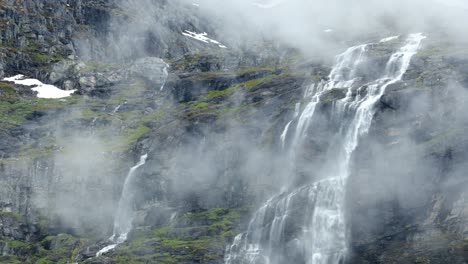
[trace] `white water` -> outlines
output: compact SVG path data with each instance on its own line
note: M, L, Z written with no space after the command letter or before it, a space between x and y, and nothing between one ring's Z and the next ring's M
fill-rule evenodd
M117 113L120 109L122 105L123 104L118 104L120 105L116 106L112 112L113 113Z
M165 85L167 81L168 75L169 74L168 71L169 66L167 63L166 65L163 69L163 75L162 79L163 77L162 83L160 89L160 91L164 90Z
M289 129L290 126L295 119L299 116L300 112L300 108L301 104L300 103L296 103L295 108L294 114L292 120L288 122L283 131L280 137L281 142L283 149L285 146L285 142Z
M399 39L400 36L394 36L390 37L384 38L380 40L380 43L388 42Z
M344 208L346 184L349 174L349 167L352 154L358 145L360 138L368 133L375 111L375 106L388 86L401 80L408 68L412 57L416 54L421 42L425 37L421 34L410 34L403 46L390 57L382 75L375 80L365 83L357 83L361 80L358 75L359 66L367 61L366 55L369 45L362 45L351 48L336 58L336 62L331 72L328 80L312 86L306 91L305 98L310 100L300 115L291 147L293 152L300 147L313 125L313 118L321 96L330 89L347 89L346 97L336 102L332 110L332 116L341 117L337 140L333 143L327 156L332 165L318 181L272 198L265 203L254 215L246 232L237 236L232 245L226 249L225 264L245 263L272 264L290 263L325 264L337 264L343 262L348 252ZM296 156L291 154L291 162L295 162ZM291 123L287 124L284 139Z
M128 233L131 231L133 218L133 195L132 184L136 174L137 169L144 165L146 162L148 155L146 154L141 156L139 162L134 166L130 170L125 180L120 200L119 199L118 210L114 222L114 226L113 235L109 239L113 244L107 246L97 252L96 256L99 256L103 254L108 252L127 240Z

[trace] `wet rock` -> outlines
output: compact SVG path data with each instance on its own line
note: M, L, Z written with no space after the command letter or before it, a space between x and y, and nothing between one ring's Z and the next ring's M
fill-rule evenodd
M166 80L168 74L169 66L165 61L159 58L151 57L141 58L135 61L129 70L130 74L136 76L141 77L147 80L153 84L159 86L158 88L162 87Z

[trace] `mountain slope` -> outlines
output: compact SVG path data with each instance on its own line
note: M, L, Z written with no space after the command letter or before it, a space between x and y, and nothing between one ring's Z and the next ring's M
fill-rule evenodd
M332 135L340 125L331 114L339 101L347 96L345 87L337 87L323 94L317 108L319 121L305 131L306 137L294 150L298 162L290 169L289 156L298 117L309 101L302 95L313 84L329 78L333 59L323 60L267 38L257 38L251 48L223 38L222 26L197 10L197 6L181 1L116 1L4 1L0 2L0 78L23 74L68 90L77 89L75 95L60 100L37 98L30 88L0 80L0 211L0 263L224 263L225 251L236 235L246 231L253 215L270 198L321 178L320 169L327 162L328 148L335 139ZM468 124L464 106L468 84L468 52L465 44L449 41L441 32L426 32L427 37L401 80L389 86L376 105L376 111L367 136L361 140L353 153L346 193L346 227L349 233L347 263L464 263L468 261L468 215L466 167L467 138L463 132ZM135 178L129 183L133 228L126 241L97 258L97 252L108 245L126 176L144 154L148 155L147 162L136 170ZM384 36L362 36L369 45L368 63L357 71L361 83L382 73L389 58L402 44L403 37L379 43ZM182 34L187 31L206 34L228 48L194 39ZM298 223L292 223L283 235L288 242L296 239ZM299 253L290 251L289 259L300 264ZM285 242L277 248L278 252L292 247ZM308 212L298 203L295 213ZM288 122L291 130L281 139ZM349 39L356 45L363 40Z

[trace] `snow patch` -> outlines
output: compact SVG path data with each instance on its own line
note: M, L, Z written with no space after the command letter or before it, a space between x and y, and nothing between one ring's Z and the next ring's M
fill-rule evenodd
M226 46L215 40L208 38L206 32L202 33L196 33L191 31L185 30L186 31L182 32L183 35L206 43L211 43L216 45L221 48L227 48Z
M76 90L62 90L55 86L42 83L42 82L36 79L31 79L27 78L23 75L17 75L9 78L4 78L3 81L12 82L19 85L29 86L32 87L31 90L38 92L37 98L43 98L56 99L63 98L71 96Z

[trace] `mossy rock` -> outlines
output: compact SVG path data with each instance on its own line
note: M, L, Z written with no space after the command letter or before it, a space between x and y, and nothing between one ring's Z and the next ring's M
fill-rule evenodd
M132 232L130 240L118 248L115 252L108 256L116 263L185 263L189 262L208 263L220 263L223 258L225 248L232 238L238 231L236 229L239 219L248 212L243 208L213 208L207 210L188 212L175 219L171 224L151 230L147 228L139 229Z
M343 89L333 88L323 93L321 97L321 101L327 103L327 102L331 102L342 99L346 96L347 90L348 89Z
M21 216L19 214L7 211L0 211L0 217L7 217L15 219L17 221L21 221Z

